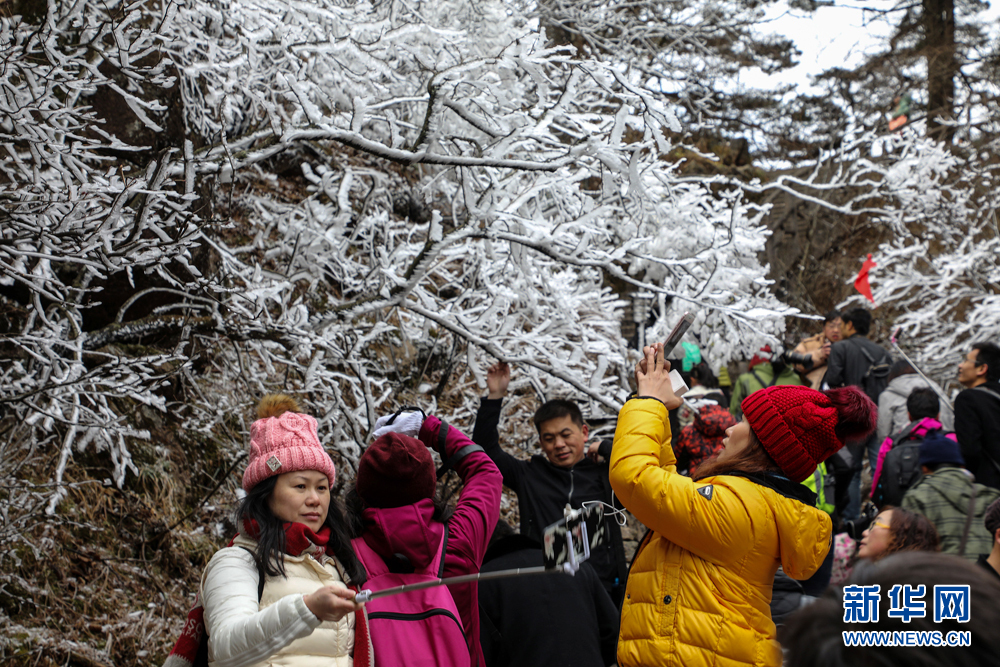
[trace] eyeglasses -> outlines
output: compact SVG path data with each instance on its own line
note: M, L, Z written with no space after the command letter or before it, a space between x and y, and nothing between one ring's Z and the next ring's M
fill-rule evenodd
M883 523L879 521L874 521L872 525L874 527L880 527L885 529L890 530L890 525Z

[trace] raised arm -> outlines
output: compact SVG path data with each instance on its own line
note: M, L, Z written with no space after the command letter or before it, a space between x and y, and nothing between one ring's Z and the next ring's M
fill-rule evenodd
M499 363L490 367L487 372L488 396L482 399L472 434L472 441L481 446L503 475L503 483L516 492L520 492L523 478L528 462L519 459L504 451L500 446L498 428L503 398L506 394L510 378L509 364Z
M636 371L639 397L627 401L619 414L610 469L611 484L620 501L642 523L663 537L711 562L726 564L736 562L753 547L753 531L750 517L743 500L723 483L717 482L710 502L697 491L704 485L677 473L676 460L670 445L670 433L667 410L680 400L673 393L668 375L669 365L647 352L653 348L646 348L646 357Z
M743 557L753 546L753 532L749 514L741 499L723 483L716 482L711 502L699 494L698 489L705 485L677 473L676 462L670 444L670 435L666 411L662 403L654 399L632 399L620 411L611 463L610 478L612 487L622 504L643 524L667 539L709 561L721 564L733 563Z
M464 484L455 510L448 522L449 530L448 553L455 553L474 564L474 571L478 571L494 528L499 517L502 477L497 467L486 453L455 427L449 425L444 444L444 452L439 451L441 422L437 417L428 416L424 421L419 434L420 440L440 453L444 461L457 457L451 467L459 473ZM446 558L446 573L452 565L452 560ZM452 574L465 574L457 571Z

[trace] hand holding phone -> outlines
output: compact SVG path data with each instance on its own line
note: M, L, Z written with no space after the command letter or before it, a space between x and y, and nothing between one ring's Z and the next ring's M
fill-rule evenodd
M637 384L637 393L641 396L657 398L670 410L675 409L681 405L682 400L673 388L679 383L682 393L688 388L677 371L671 370L669 361L665 360L662 353L663 347L662 342L643 348L643 359L636 365L635 376Z

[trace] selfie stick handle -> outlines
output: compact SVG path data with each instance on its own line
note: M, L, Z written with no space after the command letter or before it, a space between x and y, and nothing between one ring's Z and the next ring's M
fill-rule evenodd
M910 358L906 354L900 347L896 340L901 328L897 328L892 334L890 338L890 342L893 347L927 384L932 389L943 399L943 406L953 412L949 397L944 394L943 390L939 388L937 384L930 380Z
M526 568L518 568L494 572L478 573L447 578L442 578L414 584L408 584L376 591L365 589L357 593L355 597L355 602L362 603L370 600L402 593L430 588L439 586L500 579L528 575L563 572L561 569L549 569L544 566Z

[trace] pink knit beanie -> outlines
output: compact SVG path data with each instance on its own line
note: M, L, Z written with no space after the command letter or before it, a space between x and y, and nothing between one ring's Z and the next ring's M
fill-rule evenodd
M326 475L332 487L335 480L335 467L332 460L323 448L318 439L316 420L311 416L299 413L299 408L294 398L281 394L270 394L262 399L257 411L260 418L252 424L248 466L243 477L243 489L248 492L260 482L270 477L294 471L315 470Z

